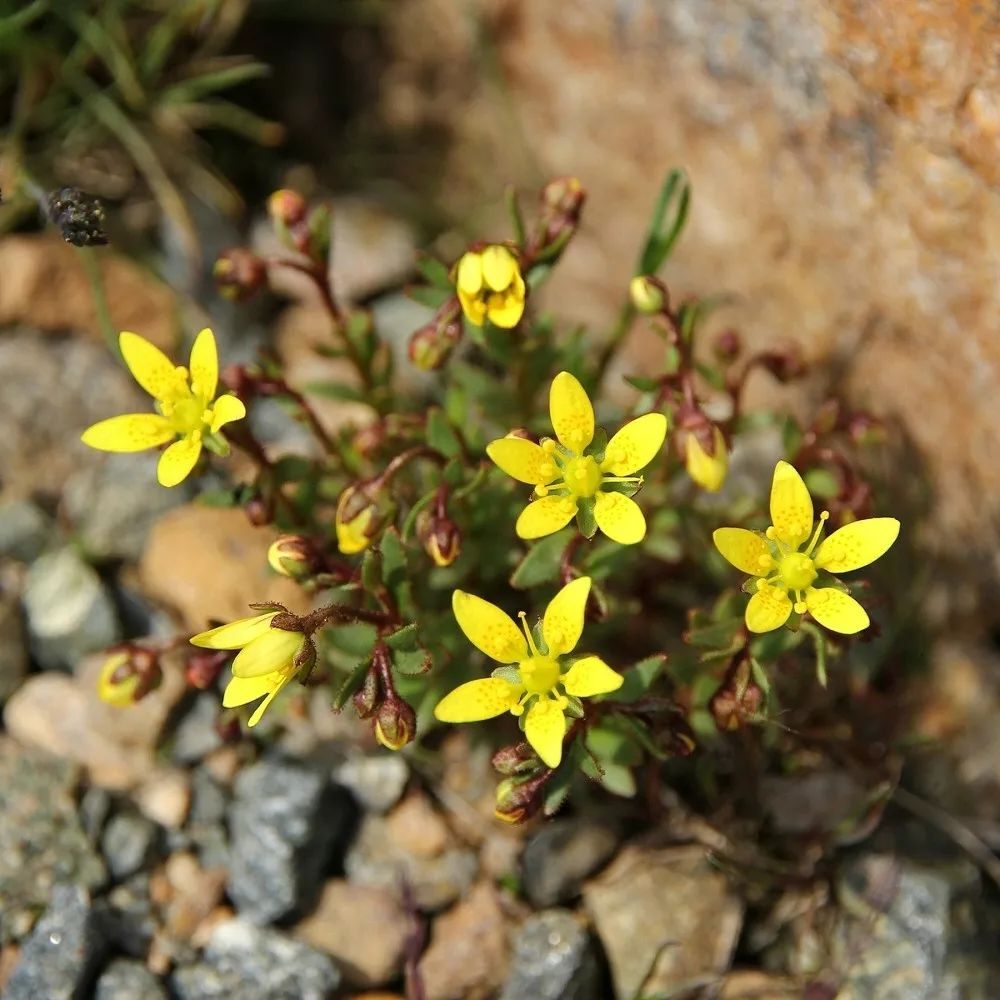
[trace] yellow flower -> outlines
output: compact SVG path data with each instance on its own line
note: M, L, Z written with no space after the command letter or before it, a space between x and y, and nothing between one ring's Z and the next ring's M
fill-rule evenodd
M819 624L842 634L855 634L870 625L868 615L859 603L838 587L813 587L820 571L831 573L848 572L868 565L883 555L896 540L901 526L896 518L874 518L851 522L834 532L816 547L829 513L822 512L814 533L813 502L799 473L789 464L781 460L775 468L770 499L771 525L764 534L739 528L718 528L712 536L718 550L732 565L755 578L754 591L746 610L745 622L750 632L763 633L783 626L793 611L801 615L808 611Z
M190 640L193 645L209 649L240 650L232 664L232 677L223 694L223 706L227 708L237 707L264 698L250 718L248 726L255 726L280 690L297 674L301 666L300 659L307 641L303 633L274 628L270 624L279 612L273 611L240 620L197 634Z
M121 651L112 654L105 660L98 679L97 692L100 699L110 705L117 707L125 707L135 703L135 693L140 681L139 673L130 665L130 657L127 652Z
M643 479L633 475L652 461L662 446L668 426L665 415L649 412L626 424L608 442L602 458L585 453L594 438L594 411L590 400L579 381L567 371L557 374L550 389L550 418L558 441L544 437L540 445L518 437L507 437L490 443L486 453L501 470L519 481L533 485L535 499L519 516L515 529L521 539L534 539L559 531L577 514L582 502L592 506L595 523L608 537L622 544L635 544L644 538L647 524L639 507L626 493L615 490L617 486L634 493Z
M598 657L590 654L565 665L562 659L576 647L583 629L585 608L591 585L590 577L580 577L562 588L546 608L541 628L545 649L540 650L521 612L523 633L508 615L493 604L471 594L456 590L453 595L453 610L460 627L468 639L487 656L505 665L494 671L491 677L465 683L447 695L435 708L436 719L451 723L482 721L508 712L524 718L523 726L526 739L549 768L556 768L561 760L568 708L578 714L578 699L616 691L624 679Z
M524 312L526 288L517 259L509 249L500 245L491 245L480 251L468 251L459 261L456 276L456 289L464 314L471 323L481 327L486 319L499 328L514 328Z
M363 489L355 484L347 487L341 494L338 500L334 523L339 551L346 555L353 555L361 552L369 546L375 531L373 521L376 511L376 506L364 493Z
M156 347L135 333L122 332L118 340L125 363L140 386L154 398L157 412L122 415L103 420L89 427L82 435L83 442L96 449L115 452L132 452L154 448L172 441L159 458L157 480L165 487L175 486L186 478L194 467L204 444L225 455L228 445L216 434L225 424L243 418L246 413L244 405L236 396L225 394L217 398L218 363L215 339L211 330L203 329L192 346L188 369L177 367Z
M720 490L725 480L728 468L728 453L725 440L718 427L714 427L714 452L711 456L704 450L696 434L688 432L685 442L685 462L688 473L693 480L706 491L713 492Z

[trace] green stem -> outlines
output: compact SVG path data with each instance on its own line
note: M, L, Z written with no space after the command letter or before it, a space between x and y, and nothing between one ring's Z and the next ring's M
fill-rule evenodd
M77 251L81 260L90 286L100 330L110 350L116 358L121 359L118 337L112 318L103 278L95 249L91 247L78 247Z
M820 628L810 622L801 622L800 629L811 636L815 646L817 679L822 687L827 688L826 649L826 637Z

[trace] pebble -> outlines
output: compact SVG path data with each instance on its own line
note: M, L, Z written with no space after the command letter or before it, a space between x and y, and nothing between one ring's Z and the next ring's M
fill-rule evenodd
M134 801L143 815L169 830L176 830L182 827L187 816L191 799L190 776L188 771L178 768L162 768L155 771L134 791Z
M20 605L14 595L0 592L0 704L6 701L19 687L28 671L28 661L27 638ZM0 519L4 515L0 511Z
M118 958L113 960L101 974L96 983L93 1000L167 1000L168 996L165 986L141 962L124 958Z
M331 785L320 771L289 760L270 758L244 770L236 778L234 799L229 812L231 848L228 892L240 915L254 923L267 924L309 909L322 885L321 875L328 869L335 850L353 824L354 810L347 794Z
M52 527L50 518L35 504L26 500L13 500L0 505L0 558L7 558L26 563L34 561L43 550L51 537Z
M157 825L145 817L128 812L122 812L112 817L105 826L101 841L101 848L111 876L116 881L120 881L144 868L155 851L159 837Z
M349 790L365 811L383 813L392 808L401 798L409 777L409 771L406 761L399 753L379 753L374 755L353 754L333 768L333 780Z
M601 821L577 818L555 819L541 826L526 843L522 855L522 882L526 896L536 908L540 909L567 902L579 895L581 883L611 857L618 843L618 834L612 826Z
M331 959L305 944L276 931L257 927L242 918L221 922L213 929L201 963L178 969L171 978L171 987L177 1000L329 1000L338 988L341 977Z

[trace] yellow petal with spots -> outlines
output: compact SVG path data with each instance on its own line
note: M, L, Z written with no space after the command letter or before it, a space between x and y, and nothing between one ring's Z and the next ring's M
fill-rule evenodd
M810 588L806 593L806 605L809 612L818 623L835 632L850 635L859 632L868 627L870 620L864 608L851 596L835 588Z
M555 701L539 698L527 712L524 731L526 739L542 760L550 768L556 768L561 761L563 744L566 731L565 714Z
M126 331L119 334L119 346L125 362L133 376L142 388L157 400L164 401L176 398L185 388L183 377L169 358L149 341L135 333Z
M174 438L176 434L170 422L159 414L147 413L145 414L129 414L108 418L92 425L83 432L81 439L86 445L99 450L114 452L133 452L154 448Z
M591 586L591 579L587 577L580 577L565 585L555 596L549 604L543 616L542 631L550 656L558 657L573 650L577 644L583 629L585 610Z
M247 415L244 403L236 396L229 394L224 394L215 401L211 411L212 415L210 427L211 432L215 433L226 424L243 418Z
M770 568L773 562L766 539L756 532L740 528L723 527L713 531L713 541L717 549L730 564L750 576L762 576Z
M616 476L626 476L631 475L648 465L661 450L666 434L668 426L667 418L661 413L647 413L627 423L614 435L608 443L604 459L601 465L602 470Z
M191 644L200 647L221 650L241 648L263 635L269 630L270 622L278 612L269 612L259 615L237 620L197 634L190 639Z
M852 571L870 564L882 556L892 545L898 537L900 526L898 519L885 517L860 520L848 524L834 532L820 544L815 556L815 562L818 567L835 573Z
M592 404L582 385L571 373L563 371L559 373L553 380L550 390L550 418L556 436L562 445L577 454L582 453L590 444L593 439L595 422Z
M197 336L192 346L189 363L189 370L192 391L206 401L210 401L215 397L218 381L218 359L216 342L212 330L205 327Z
M538 444L519 437L507 437L491 442L486 449L488 456L505 473L518 481L533 485L547 484L557 477L558 470L552 458Z
M522 688L504 679L491 677L468 682L461 685L443 698L435 707L434 714L439 721L451 723L474 722L493 718L515 707L523 690Z
M643 513L635 501L623 494L610 492L598 492L595 498L594 513L598 526L605 535L620 544L634 544L639 542L645 537L646 525Z
M477 296L483 286L483 269L481 256L473 251L463 255L458 266L456 278L456 287L459 293L468 296Z
M195 466L201 452L202 446L200 437L188 436L169 446L160 457L157 468L157 477L160 484L165 487L172 487L177 485L187 477Z
M270 673L291 668L292 662L304 644L305 638L303 633L273 628L269 628L265 633L244 646L232 663L232 676L246 678L258 677Z
M747 628L753 633L762 633L771 631L784 625L792 611L792 601L784 590L768 585L760 589L751 598L746 609L745 620Z
M510 329L516 326L524 312L525 304L523 291L518 295L512 290L491 297L491 301L487 305L487 316L491 323L502 329ZM499 302L492 300L500 298Z
M775 469L770 498L770 514L777 538L795 548L811 535L813 522L813 504L803 479L795 468L787 462L779 461Z
M486 248L481 255L481 267L483 280L490 289L500 292L506 290L512 283L518 271L517 261L509 249L498 245L494 245Z
M587 656L575 662L561 680L566 692L577 697L590 697L615 691L624 683L624 677L615 671L597 656Z
M469 641L489 657L503 664L515 663L527 658L528 649L524 634L514 621L500 608L472 594L457 590L453 592L452 606L457 622Z
M458 292L458 297L464 313L467 319L476 326L483 326L487 313L487 305L475 294L471 295L459 289Z
M529 504L520 515L515 526L516 533L521 539L530 540L548 535L560 530L572 520L577 510L577 502L569 497L547 496Z

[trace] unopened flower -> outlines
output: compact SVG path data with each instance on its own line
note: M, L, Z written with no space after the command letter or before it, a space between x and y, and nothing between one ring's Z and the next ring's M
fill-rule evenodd
M393 691L386 696L375 715L374 734L380 744L390 750L397 751L412 741L416 731L416 715L411 706Z
M308 539L298 535L285 534L278 537L270 546L267 553L268 563L276 573L295 579L301 579L311 573L315 559L315 553Z
M428 323L414 332L410 339L408 347L408 355L414 366L424 371L437 370L445 364L454 348L460 342L462 335L461 314L462 310L458 301L451 299Z
M157 651L133 644L126 644L109 655L102 666L97 685L97 692L100 699L106 703L118 707L125 707L136 703L159 686L162 679L162 672Z
M267 279L267 269L264 263L258 256L248 249L237 247L224 251L215 261L212 272L216 287L222 296L240 302L247 301L263 287Z
M581 577L564 586L548 605L541 623L542 647L537 644L521 613L523 633L509 616L498 607L474 595L456 589L452 601L454 614L465 636L487 656L503 664L491 677L467 682L448 694L434 709L437 720L452 723L480 721L508 712L523 719L525 738L547 766L554 769L561 762L568 710L579 712L579 699L612 692L620 687L624 678L595 655L587 655L565 663L564 658L574 650L582 633L585 609L592 582L589 577Z
M632 278L629 290L632 304L639 313L646 315L653 315L662 312L668 300L666 289L655 277L640 275Z
M188 368L175 366L157 347L135 333L122 332L118 340L126 364L138 383L155 401L156 413L128 414L105 419L89 427L82 435L83 442L96 449L114 452L132 452L154 448L173 441L161 454L157 470L158 481L165 487L176 486L189 475L198 460L204 443L224 454L229 448L218 432L226 424L245 417L245 405L236 396L225 394L217 397L218 363L215 339L211 329L203 329L192 346Z
M464 314L471 323L481 327L487 318L495 327L512 328L520 321L525 305L526 287L516 256L505 246L491 245L480 251L468 251L459 261L456 274L456 289Z
M513 435L493 442L487 448L488 455L507 475L535 487L533 500L517 519L516 532L523 539L539 538L562 529L577 513L581 503L592 504L597 526L611 539L622 544L635 544L645 537L646 525L641 509L621 488L634 493L641 485L642 477L633 475L650 463L661 449L667 430L667 418L661 413L647 413L627 423L608 442L602 457L585 454L594 439L594 411L590 400L580 382L568 372L558 373L550 389L550 416L557 440L544 438L540 445Z
M446 506L446 491L439 494L431 509L421 511L417 521L417 534L425 550L437 566L444 567L451 565L458 557L461 551L462 535L458 526L449 515Z
M289 189L280 189L273 192L267 199L267 211L273 222L279 226L290 227L297 225L305 221L308 210L308 205L305 199L299 192Z
M533 817L543 806L545 787L554 775L552 770L544 770L540 773L524 778L507 778L499 783L495 792L494 816L501 821L513 824L519 824Z
M725 440L719 428L713 425L713 449L711 453L704 449L697 433L693 431L687 433L685 440L685 464L689 475L696 483L708 492L717 492L723 486L728 470L728 451Z
M364 484L356 483L349 486L341 493L337 506L334 523L339 551L346 555L353 555L361 552L369 546L377 529L377 505L368 495Z
M886 517L865 519L846 524L818 544L828 513L823 511L814 532L813 502L802 478L793 466L781 460L775 468L770 498L771 527L764 533L729 527L717 529L712 536L718 551L735 567L752 576L753 593L745 614L747 629L758 634L782 627L793 613L808 613L821 625L841 634L854 634L869 626L869 617L862 606L840 587L814 585L822 572L833 574L863 568L881 557L896 540L900 527L898 519Z
M232 664L232 677L223 694L223 707L233 708L264 699L249 718L249 727L255 726L275 697L307 663L309 656L314 655L311 642L304 633L274 627L273 622L281 611L271 611L252 617L238 620L198 634L190 640L193 645L211 649L240 650Z

